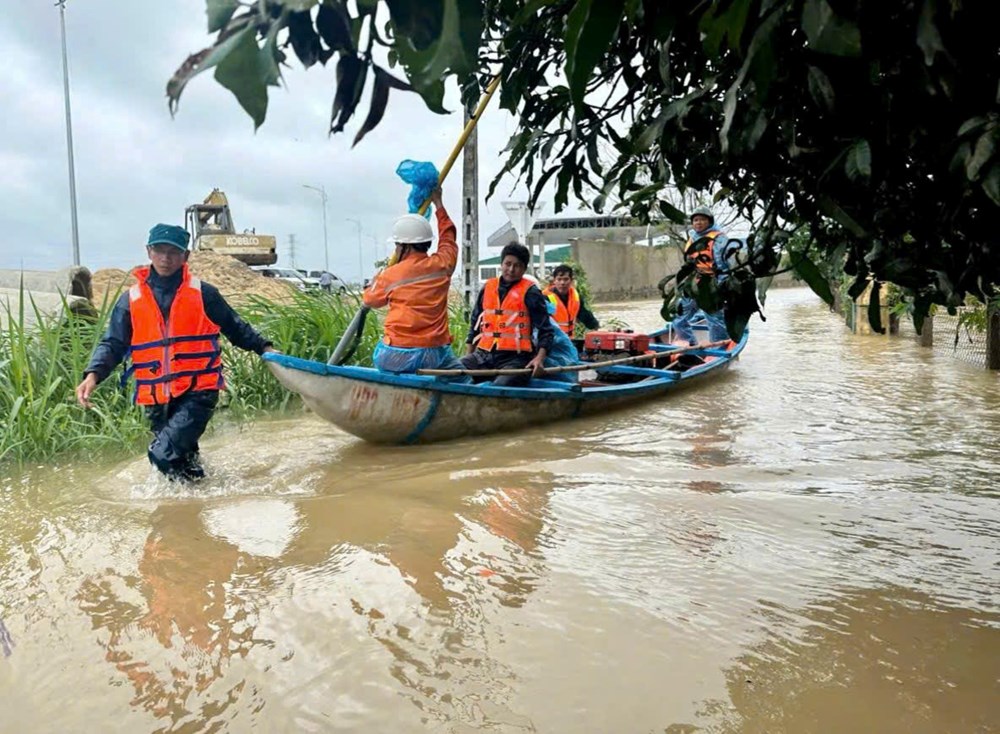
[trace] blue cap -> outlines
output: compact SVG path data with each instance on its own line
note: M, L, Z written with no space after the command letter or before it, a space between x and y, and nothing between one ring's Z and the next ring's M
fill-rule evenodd
M150 246L157 244L167 244L172 245L182 250L187 251L190 239L190 235L184 228L174 225L160 223L155 225L150 231L147 245Z

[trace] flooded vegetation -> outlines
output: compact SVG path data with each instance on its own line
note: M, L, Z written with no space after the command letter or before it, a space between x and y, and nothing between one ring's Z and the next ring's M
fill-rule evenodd
M0 474L5 464L89 456L106 457L117 451L134 451L148 440L148 425L139 409L132 405L131 387L120 387L121 367L96 392L96 410L84 411L75 404L74 390L108 321L115 300L113 292L94 319L77 316L53 318L37 313L29 320L24 313L11 313L0 328ZM360 305L356 297L312 292L306 294L291 289L281 303L246 294L238 302L241 315L274 342L276 348L286 353L326 362ZM222 341L229 389L224 395L222 417L228 417L231 423L242 423L265 412L300 406L297 397L281 387L258 359ZM351 361L370 365L372 352L381 333L380 318L371 313ZM464 343L465 327L457 304L451 311L452 332Z
M997 661L1000 657L1000 513L998 506L1000 399L996 376L900 340L852 337L810 292L772 291L765 324L754 323L748 349L726 377L651 405L516 433L419 447L371 447L306 414L219 427L202 445L210 479L193 488L153 478L140 445L101 461L9 470L0 485L0 699L3 731L205 732L209 731L784 732L988 732L1000 721ZM328 327L275 314L251 316L273 338L321 353L316 334ZM640 330L660 325L655 303L598 309ZM267 407L279 399L263 381L235 402ZM234 387L256 384L250 374L233 378Z

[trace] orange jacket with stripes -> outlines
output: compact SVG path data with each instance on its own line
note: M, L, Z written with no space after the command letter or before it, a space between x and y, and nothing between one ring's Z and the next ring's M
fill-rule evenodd
M556 308L553 317L560 328L567 335L572 336L581 305L579 295L574 286L570 287L566 304L552 286L545 288L542 292Z
M400 262L386 268L378 274L363 295L364 304L374 309L389 305L389 310L385 320L383 342L388 345L405 348L436 347L450 344L452 340L448 318L448 295L458 256L455 226L444 209L439 206L436 210L438 230L438 246L434 254L412 251Z
M489 351L495 349L502 351L533 352L532 325L529 312L524 300L526 292L535 284L526 277L510 287L501 303L499 297L499 277L487 281L483 288L482 309L477 326L479 333L476 339L478 349Z
M163 404L192 390L204 391L219 390L224 387L219 339L220 329L205 313L200 280L191 276L185 263L180 284L175 295L166 322L147 282L150 267L137 268L133 273L139 281L129 289L129 306L132 329L132 340L129 352L131 363L124 376L134 375L136 384L135 402L141 405Z

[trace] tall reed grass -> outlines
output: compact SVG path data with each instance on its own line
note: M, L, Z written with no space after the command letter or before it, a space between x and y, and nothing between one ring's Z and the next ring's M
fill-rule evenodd
M88 411L77 405L74 392L94 349L104 331L116 298L108 298L94 318L69 314L55 317L38 312L29 298L22 298L19 311L6 313L5 325L0 330L0 465L50 460L57 456L81 457L140 449L149 438L148 426L141 410L131 403L132 387L120 388L121 367L99 386L93 397L94 409ZM276 303L254 296L236 306L240 314L284 353L325 363L360 306L357 296L309 292L295 294L289 303ZM281 387L258 356L236 349L223 339L227 386L217 420L225 415L236 422L251 420L264 413L300 408L298 397ZM381 318L371 312L351 363L370 366L372 353L382 331ZM456 338L456 351L463 352L466 326L460 307L450 309L451 329Z

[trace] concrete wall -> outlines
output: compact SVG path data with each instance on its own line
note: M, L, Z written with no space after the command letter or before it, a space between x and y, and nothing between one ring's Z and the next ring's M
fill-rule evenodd
M585 270L592 297L597 301L632 300L656 298L660 296L657 285L664 276L677 272L681 266L682 258L678 248L672 246L654 247L599 241L580 240L572 244L572 258Z
M61 316L67 308L70 312L93 314L91 282L91 273L85 268L77 267L56 271L36 271L0 270L0 328L6 328L9 316L16 321L20 321L22 309L25 325L30 326L36 323L38 316L53 318Z

